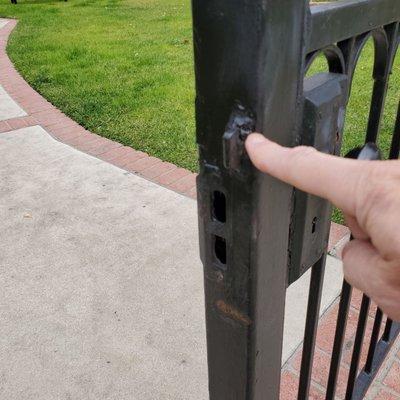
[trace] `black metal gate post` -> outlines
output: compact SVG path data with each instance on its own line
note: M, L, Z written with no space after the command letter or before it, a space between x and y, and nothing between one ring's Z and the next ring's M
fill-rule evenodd
M368 142L377 140L392 65L399 41L400 0L342 0L310 7L308 0L192 0L193 12L196 79L196 117L200 164L198 183L198 203L201 258L204 265L210 400L275 400L279 398L284 311L286 287L298 279L307 269L312 268L303 355L299 383L298 400L308 399L329 230L331 207L326 201L293 189L255 170L245 153L244 142L248 134L255 130L285 146L300 144L312 146L327 153L339 155L346 109L352 80L360 53L371 36L375 44L374 87L366 136ZM357 374L370 299L364 296L357 332L346 399L362 399L400 330L400 325L388 320L383 336L378 340L383 317L381 311L377 313L366 366ZM352 290L345 282L341 301L326 399L334 399L342 347ZM305 79L306 70L321 52L329 63L329 72ZM398 117L389 158L398 158L400 135Z
M288 239L291 208L291 188L255 171L243 154L243 139L249 131L256 129L284 145L293 145L301 115L298 106L302 91L305 29L308 6L306 0L193 0L194 32L196 67L196 82L197 138L200 156L200 174L198 181L201 255L205 270L206 310L210 400L245 400L278 399L279 390L285 295Z

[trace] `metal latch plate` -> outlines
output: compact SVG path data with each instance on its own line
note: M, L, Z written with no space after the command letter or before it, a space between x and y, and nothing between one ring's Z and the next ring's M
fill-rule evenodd
M347 76L342 74L322 73L305 80L304 93L304 105L303 124L300 141L302 145L312 146L321 152L338 155L340 152L347 95ZM293 283L322 257L327 248L330 225L331 211L331 206L329 202L323 199L295 189L294 196L294 203L291 221L289 244L288 284Z

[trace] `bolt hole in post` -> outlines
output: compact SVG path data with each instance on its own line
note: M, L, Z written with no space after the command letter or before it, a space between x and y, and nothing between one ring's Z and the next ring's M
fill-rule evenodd
M214 247L215 255L217 259L221 264L225 266L227 261L227 256L226 241L223 237L215 236L214 243Z
M219 191L215 191L213 192L212 201L212 216L214 220L223 223L227 222L226 221L226 199L225 194Z
M317 221L317 217L314 217L312 223L312 233L314 234L316 231Z

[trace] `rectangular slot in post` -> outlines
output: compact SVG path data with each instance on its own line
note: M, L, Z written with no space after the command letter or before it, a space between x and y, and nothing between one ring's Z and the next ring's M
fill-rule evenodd
M226 240L223 238L219 236L214 236L214 253L216 258L222 266L226 266L227 258L227 251Z
M212 199L212 218L216 221L223 223L227 222L226 221L226 198L225 194L220 191L215 191L213 192Z

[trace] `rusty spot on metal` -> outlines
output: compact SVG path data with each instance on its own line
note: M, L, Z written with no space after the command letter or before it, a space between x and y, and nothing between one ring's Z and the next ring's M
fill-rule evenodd
M247 326L251 325L252 322L250 318L246 315L240 312L238 309L222 300L217 300L216 305L219 311L221 311L224 315L241 323Z

